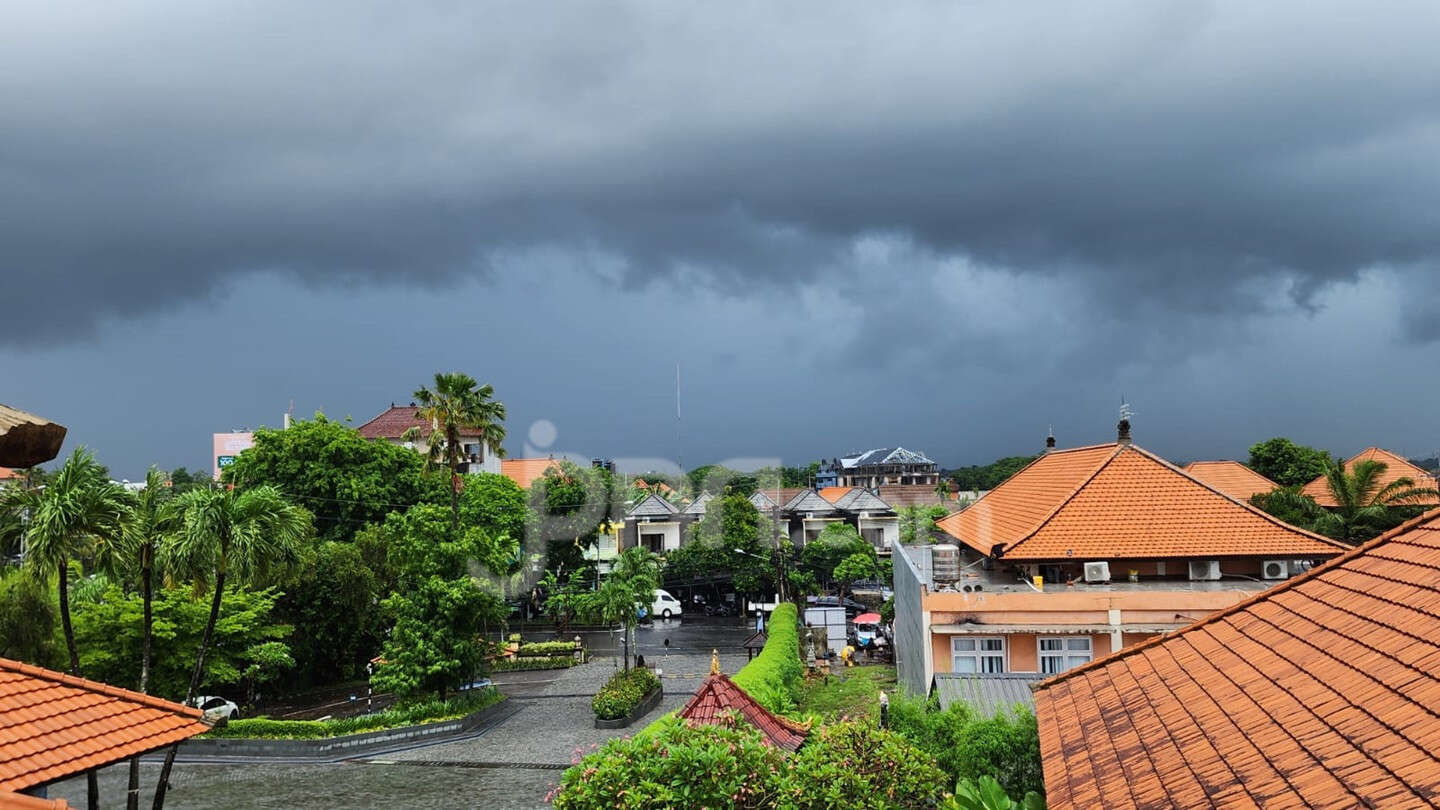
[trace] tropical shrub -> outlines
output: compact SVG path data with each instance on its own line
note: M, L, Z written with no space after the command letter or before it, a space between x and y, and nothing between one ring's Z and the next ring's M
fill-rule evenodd
M896 733L881 729L870 721L852 721L826 726L813 733L794 758L780 783L781 805L788 808L933 808L947 795L951 779L936 766L935 759Z
M564 654L573 654L578 646L572 641L553 641L549 642L538 642L524 643L520 645L516 654L519 657Z
M542 657L522 657L496 660L489 665L489 669L493 672L539 670L564 669L574 666L576 662L573 657L559 656L546 656Z
M1011 799L1002 786L994 779L988 776L981 776L978 781L962 779L957 786L955 795L949 798L942 806L943 810L1045 810L1046 804L1043 798L1035 792L1027 792L1021 801L1017 802Z
M559 787L552 796L556 810L572 810L580 808L661 808L694 807L768 808L777 806L778 780L788 764L784 753L762 742L758 730L712 726L692 727L682 723L670 723L647 735L614 739L564 773Z
M954 779L976 779L987 776L996 779L1009 795L1022 795L1032 791L1043 795L1044 787L1037 726L1033 713L1021 707L989 717L980 716L967 704L958 701L942 712L934 701L897 696L892 698L889 712L891 728L934 757L940 766Z
M800 660L797 624L798 611L792 603L778 605L771 614L766 644L761 653L743 667L732 677L733 681L764 707L775 713L793 712L797 704L803 679L803 665Z
M660 680L650 670L638 667L618 672L599 690L592 700L592 708L597 718L607 720L613 720L623 718L633 710L654 690L660 687Z
M900 737L868 723L844 723L817 731L797 754L789 755L763 742L759 732L748 726L692 726L672 719L637 737L613 740L565 772L553 800L556 808L659 808L684 807L783 808L934 808L945 798L950 779L935 766L933 759Z

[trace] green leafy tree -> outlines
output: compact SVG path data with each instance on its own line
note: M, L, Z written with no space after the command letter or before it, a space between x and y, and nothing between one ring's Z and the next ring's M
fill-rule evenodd
M832 522L825 527L817 538L807 543L800 554L803 564L822 583L835 583L835 569L845 560L855 554L874 554L874 548L862 538L855 527L841 522Z
M274 589L256 590L229 588L222 597L221 619L212 632L200 682L201 693L235 693L240 687L251 661L248 652L260 645L285 642L292 632L290 625L275 621L275 608L279 595ZM75 620L83 667L95 679L134 690L140 679L140 658L143 642L141 597L111 585L97 601L77 607ZM209 606L207 599L198 599L189 587L158 588L153 600L152 664L149 676L150 693L176 701L183 699L192 671L192 658L205 629Z
M430 424L431 430L427 438L427 468L443 465L451 474L451 490L452 532L458 532L460 515L459 496L461 485L459 466L464 456L461 435L476 435L483 450L497 457L504 457L503 442L506 434L503 424L506 417L505 405L494 398L494 388L490 385L479 385L475 379L463 373L435 373L433 389L422 386L414 392L419 417ZM411 428L405 437L412 441L419 436L419 428Z
M572 573L583 564L585 550L595 545L600 525L612 519L619 520L624 510L624 499L613 476L607 471L592 467L582 467L561 459L532 484L529 497L530 525L525 538L527 554L546 557L545 569Z
M944 506L917 506L902 507L898 510L900 542L904 545L933 542L933 533L939 531L935 522L951 514Z
M789 542L780 540L781 533L772 520L757 509L744 494L732 492L710 502L702 519L688 526L687 546L700 546L713 550L704 556L704 564L710 566L708 573L728 572L737 591L750 597L776 590L778 572L781 567L776 555L785 553Z
M497 535L475 525L455 534L443 508L423 504L386 520L387 563L395 571L397 591L382 603L383 610L394 622L380 652L383 661L371 679L377 688L408 696L433 689L443 700L446 690L479 672L488 646L480 636L489 625L502 623L507 613L499 595L481 586L474 578L485 570L500 574L514 561L517 545L508 535Z
M366 563L360 548L353 544L326 541L308 555L295 580L278 603L276 613L284 622L307 630L294 637L290 644L299 685L314 685L352 678L364 672L365 665L379 650L383 629L379 605L381 594L376 575Z
M273 681L295 666L295 661L291 655L289 645L274 640L250 646L243 655L246 665L242 673L246 686L246 704L253 704L256 699L259 685Z
M878 563L874 550L870 549L866 551L858 551L847 556L834 568L831 575L832 579L839 588L839 597L843 599L846 590L849 586L858 581L876 579L879 574Z
M978 490L983 491L994 489L1017 472L1035 460L1037 455L1004 457L988 465L968 466L946 471L942 476L955 483L956 487L962 491Z
M181 494L195 488L210 488L215 484L210 473L200 470L191 471L182 466L174 469L169 473L170 491L175 495Z
M1250 449L1249 466L1258 473L1274 481L1282 487L1301 486L1325 474L1337 461L1326 451L1294 443L1289 438L1275 437L1252 445Z
M1044 782L1036 720L1031 712L1019 706L993 716L980 716L966 703L958 701L942 711L933 700L897 696L891 698L890 722L893 729L936 758L941 768L955 779L976 779L987 776L997 779L1009 794L1022 795L1032 791L1043 795Z
M55 643L55 633L59 625L58 609L54 596L50 593L48 580L0 568L0 656L47 667L55 666L60 656L60 649Z
M313 531L309 513L287 501L275 487L263 486L252 489L195 489L180 496L172 503L177 527L164 546L161 555L167 569L179 578L192 580L200 587L208 583L213 590L210 612L196 652L195 663L185 701L194 698L204 670L205 657L218 619L227 580L242 586L264 584L289 572L299 560L302 544ZM179 745L168 748L154 796L154 810L163 808L169 777Z
M838 807L882 810L935 807L947 795L950 779L936 765L934 758L900 735L880 728L870 721L851 721L829 725L812 732L804 747L794 756L786 778L781 780L780 806L819 810Z
M424 474L425 460L406 448L382 441L368 441L352 428L317 412L311 421L295 421L288 430L262 429L255 432L255 445L239 454L224 473L224 481L246 488L271 485L312 512L317 532L326 540L347 541L367 525L383 522L392 511L401 511L419 503L444 503L448 497L445 478Z

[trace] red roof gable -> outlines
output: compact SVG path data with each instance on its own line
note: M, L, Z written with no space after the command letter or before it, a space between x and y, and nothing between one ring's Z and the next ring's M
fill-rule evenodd
M6 659L0 658L0 792L25 790L175 743L209 730L210 725L202 721L200 710L143 694Z
M803 744L809 731L809 726L772 713L758 703L719 670L718 662L712 661L712 671L678 715L687 722L696 725L733 725L732 719L742 719L759 731L766 743L786 751L795 751Z

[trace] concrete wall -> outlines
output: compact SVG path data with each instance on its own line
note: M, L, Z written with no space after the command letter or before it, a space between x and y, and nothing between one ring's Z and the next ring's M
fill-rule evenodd
M883 533L883 548L892 548L899 543L899 519L897 515L887 517L861 517L857 519L858 529L862 532L867 529L880 529Z
M681 543L681 524L677 522L656 522L652 523L638 522L635 526L636 544L643 546L642 538L648 534L663 534L663 552L671 551L679 548Z
M930 618L925 609L924 584L928 579L910 557L918 551L926 559L929 555L929 548L907 549L897 544L893 547L894 571L893 578L895 617L894 622L895 658L899 683L912 695L927 695L933 672L929 633Z
M1039 672L1039 639L1042 634L1032 633L997 634L1005 638L1006 672L1031 673ZM958 635L935 632L930 640L934 673L947 673L953 671L951 640ZM1074 633L1068 635L1081 635L1090 636L1092 640L1093 660L1112 653L1111 635L1107 633ZM1043 634L1048 638L1057 634ZM1140 635L1126 633L1127 637ZM967 634L959 637L976 637Z

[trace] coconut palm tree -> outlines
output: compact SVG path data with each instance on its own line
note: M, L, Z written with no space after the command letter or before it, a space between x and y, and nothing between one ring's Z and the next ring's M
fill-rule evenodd
M25 566L35 578L47 579L53 572L56 576L59 610L71 675L80 676L80 666L70 611L70 561L75 560L110 571L126 556L123 520L129 509L130 499L127 491L110 481L106 472L83 447L74 451L48 485L39 490L23 490L12 499L12 507L27 511L29 516L25 540ZM98 807L98 782L93 771L87 774L88 808Z
M138 691L148 694L152 647L153 614L152 609L156 551L158 543L174 521L175 513L168 508L172 493L165 474L153 465L146 473L145 488L138 493L124 523L128 546L134 553L133 562L137 569L142 599L142 645ZM139 756L130 759L127 810L138 809L140 787Z
M494 391L491 385L480 386L474 378L462 373L435 373L433 390L423 386L414 392L418 417L430 423L431 429L427 442L427 470L443 464L451 473L452 538L458 530L459 492L460 481L457 470L464 454L460 435L478 435L482 449L498 457L504 456L502 444L506 435L503 423L507 413L504 404L493 399ZM407 441L415 441L421 430L414 426L403 435Z
M312 529L308 513L287 501L275 487L262 486L247 490L223 489L197 489L184 493L173 501L174 530L167 535L158 555L163 566L176 578L193 579L199 587L209 583L213 589L209 616L202 635L185 700L193 700L201 682L206 652L216 625L225 584L232 581L245 586L267 583L298 563L302 544ZM170 774L179 744L168 749L154 795L153 810L162 810Z
M1332 465L1326 472L1327 488L1337 504L1317 526L1334 538L1352 542L1367 539L1390 523L1392 509L1431 502L1440 497L1440 492L1433 488L1419 487L1411 477L1400 477L1382 485L1382 477L1389 465L1373 459L1358 461L1348 471L1343 464Z
M624 668L629 669L632 636L638 620L638 608L651 609L659 579L659 557L641 546L623 550L614 562L610 573L597 593L595 604L600 620L607 624L620 623L623 634L625 662Z

